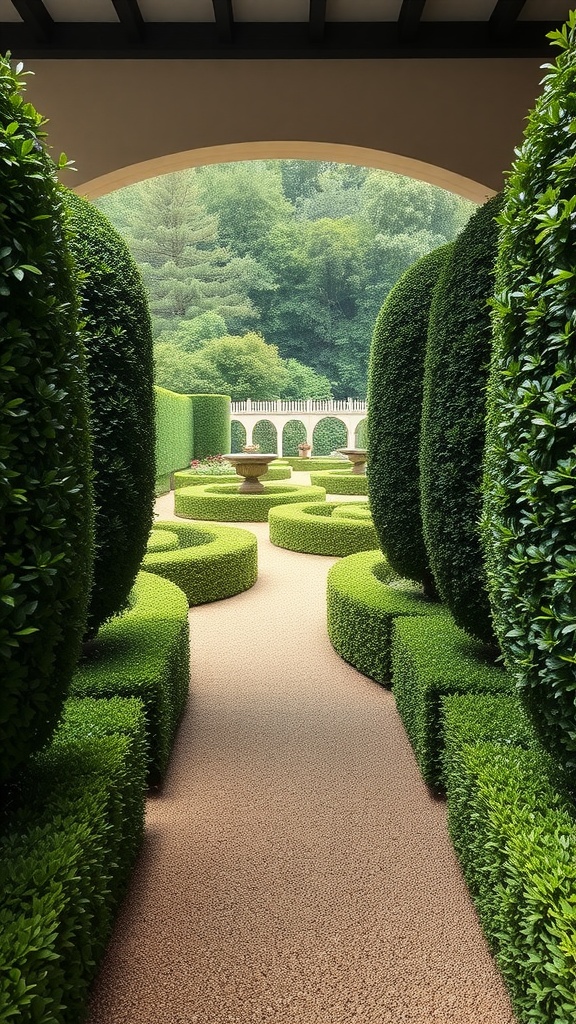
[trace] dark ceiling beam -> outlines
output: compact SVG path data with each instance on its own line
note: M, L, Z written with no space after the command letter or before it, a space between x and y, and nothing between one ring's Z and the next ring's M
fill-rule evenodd
M112 0L115 9L121 24L130 38L138 40L143 39L145 32L145 24L137 0Z
M12 0L12 4L21 18L24 24L33 34L37 39L45 41L49 39L54 23L42 0Z
M398 19L398 28L399 38L402 43L413 41L417 35L420 27L420 20L425 6L426 0L403 0Z
M15 59L152 59L297 59L318 58L339 59L532 57L547 59L551 48L545 33L561 27L561 20L546 22L519 21L510 39L498 40L490 34L487 22L422 22L417 37L411 42L400 42L395 22L346 23L340 22L329 23L323 40L317 44L310 39L309 23L235 23L233 40L227 43L218 38L215 23L148 23L143 40L130 39L119 23L55 23L48 40L40 40L28 24L0 22L0 37L3 50L10 50Z
M327 0L310 0L309 32L311 41L317 43L321 42L324 37L326 20L326 14Z
M494 37L502 39L508 36L513 32L517 22L518 17L526 3L526 0L497 0L489 21L490 30Z
M218 38L223 43L230 43L233 37L234 21L232 6L232 0L212 0Z

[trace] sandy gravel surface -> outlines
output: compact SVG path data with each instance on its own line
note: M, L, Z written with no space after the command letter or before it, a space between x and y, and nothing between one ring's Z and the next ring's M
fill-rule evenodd
M191 695L162 793L148 799L145 844L93 996L88 1024L405 1024L511 1024L514 1020L504 986L486 948L449 841L444 803L431 797L421 780L391 695L344 663L331 649L325 628L325 580L333 558L292 553L269 545L267 524L252 525L259 539L260 576L249 593L191 610ZM161 518L170 518L174 500L169 495L157 501Z

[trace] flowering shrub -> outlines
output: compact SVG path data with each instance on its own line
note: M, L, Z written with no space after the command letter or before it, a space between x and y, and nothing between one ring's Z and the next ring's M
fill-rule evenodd
M212 456L208 456L203 460L193 459L190 463L190 470L194 473L213 476L218 476L232 474L236 471L229 461L220 454Z

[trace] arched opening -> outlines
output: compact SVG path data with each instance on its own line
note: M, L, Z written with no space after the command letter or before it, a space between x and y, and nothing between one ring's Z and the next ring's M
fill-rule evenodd
M367 419L365 418L358 423L355 432L355 445L359 448L367 448Z
M306 442L307 438L305 426L301 420L290 420L284 425L282 433L282 455L293 457L298 457L298 444Z
M76 186L76 191L91 200L131 184L171 172L218 163L225 163L250 160L304 160L343 163L389 171L431 184L479 204L495 194L494 190L479 182L440 166L399 154L365 147L336 143L293 141L262 141L213 146L173 153L125 166Z
M325 417L316 424L313 431L313 446L312 455L317 456L328 455L337 448L346 446L347 442L347 432L345 424L340 420L334 417Z
M243 447L246 443L246 428L240 421L232 419L231 422L231 453L237 453L241 452Z
M258 420L254 427L252 437L254 444L259 446L263 453L278 453L278 435L277 430L273 423L268 419Z

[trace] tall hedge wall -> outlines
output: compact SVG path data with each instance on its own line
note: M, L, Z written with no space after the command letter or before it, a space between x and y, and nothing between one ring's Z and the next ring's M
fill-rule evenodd
M392 568L402 576L421 582L426 593L434 595L435 587L423 539L420 506L419 442L423 386L424 360L430 307L434 287L449 255L451 246L447 244L419 260L405 272L392 289L379 313L373 336L369 368L367 430L368 434L369 494L374 522L382 548Z
M88 633L95 633L104 620L123 608L144 554L152 522L155 472L155 435L151 325L146 296L139 272L125 243L102 213L85 200L68 191L66 201L72 233L72 251L79 270L87 276L81 281L81 313L84 320L83 335L86 347L94 465L95 533L96 544L93 582L88 621Z
M576 464L574 427L576 392L576 170L574 164L576 68L576 14L571 14L569 24L554 38L561 51L556 63L547 71L542 94L529 118L526 133L506 186L497 269L497 302L494 315L495 343L491 368L484 527L490 593L496 629L509 667L517 674L525 700L542 739L576 772L575 683L576 645Z
M202 394L191 396L193 404L194 444L194 458L203 459L210 455L222 454L230 452L231 438L230 411L230 397L223 395L214 395Z
M425 363L421 435L420 470L423 531L429 560L440 598L449 608L457 624L481 641L491 645L495 643L487 591L482 547L478 523L482 507L482 464L485 439L486 389L491 349L491 328L489 300L494 291L494 265L497 253L498 227L494 219L501 209L502 197L496 196L483 205L473 216L457 239L436 286L431 307Z
M85 396L85 368L77 327L77 298L64 226L63 201L53 165L43 149L42 117L22 99L23 79L0 58L0 219L2 239L0 248L0 655L3 664L0 682L0 780L6 780L31 751L42 746L55 726L77 658L85 623L92 554L91 529L90 455Z
M157 480L177 470L187 468L194 453L193 412L191 396L180 394L155 386L156 412L156 474Z

